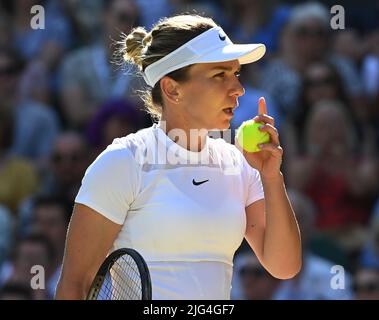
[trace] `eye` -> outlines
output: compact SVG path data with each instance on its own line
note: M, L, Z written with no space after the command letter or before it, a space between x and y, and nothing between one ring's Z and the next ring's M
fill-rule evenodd
M225 76L225 72L221 72L217 74L212 77L218 78L217 77L223 78Z
M240 71L236 71L235 74L236 77L239 78L241 74L241 72Z

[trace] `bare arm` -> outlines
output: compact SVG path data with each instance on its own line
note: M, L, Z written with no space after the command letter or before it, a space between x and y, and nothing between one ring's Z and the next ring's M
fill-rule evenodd
M89 289L98 269L105 258L120 230L122 226L112 222L94 210L82 204L76 204L67 235L66 245L62 273L57 288L56 295L56 299L85 299Z
M246 208L247 222L245 238L257 256L263 266L275 277L281 279L288 279L293 277L300 271L302 262L301 242L299 228L293 211L286 193L282 174L276 179L262 180L265 196L265 200L260 200L252 204Z
M243 152L247 161L251 166L259 171L262 182L265 198L252 204L246 208L247 226L245 237L248 242L256 254L262 265L275 277L281 279L286 279L294 277L301 270L302 260L302 255L300 233L296 218L287 195L284 183L283 175L280 170L283 154L283 150L280 145L278 130L274 126L274 119L267 115L267 110L264 98L259 98L258 115L252 120L265 123L259 130L266 131L270 136L270 142L260 146L261 151L255 153Z

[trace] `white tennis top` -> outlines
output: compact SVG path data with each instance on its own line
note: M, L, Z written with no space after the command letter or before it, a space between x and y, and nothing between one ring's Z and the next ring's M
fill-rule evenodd
M245 208L252 203L264 197L262 185L258 171L249 166L242 154L232 145L221 139L207 138L206 144L200 153L188 151L172 141L157 124L136 133L114 140L87 169L75 202L87 205L112 221L123 226L113 245L112 251L124 247L134 248L144 257L150 270L153 292L153 299L230 299L233 258L235 252L243 240L246 223Z

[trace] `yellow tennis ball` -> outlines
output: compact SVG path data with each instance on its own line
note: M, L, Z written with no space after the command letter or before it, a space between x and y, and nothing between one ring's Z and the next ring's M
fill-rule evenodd
M256 152L260 151L259 144L266 143L270 141L270 135L266 132L258 130L260 126L264 125L264 123L256 122L253 120L249 120L244 122L243 122L237 131L236 136L238 142L245 151L252 152Z

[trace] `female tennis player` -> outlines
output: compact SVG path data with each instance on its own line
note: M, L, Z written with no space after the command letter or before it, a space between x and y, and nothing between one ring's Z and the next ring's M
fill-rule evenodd
M301 267L301 242L297 222L286 192L283 176L280 170L283 153L272 117L268 116L264 103L260 104L258 115L254 119L266 124L260 129L269 133L271 140L258 153L245 153L223 139L209 138L209 131L227 129L244 90L238 78L241 65L257 61L266 53L264 44L235 45L212 19L194 15L181 15L160 20L149 33L142 26L135 29L124 39L124 60L139 67L147 84L151 87L145 94L146 108L160 120L151 127L117 139L102 152L86 171L76 202L68 233L62 273L57 289L56 299L84 299L98 268L109 252L124 247L132 248L138 251L146 261L151 275L153 299L230 299L233 255L245 237L262 265L276 278L287 279L297 274Z

